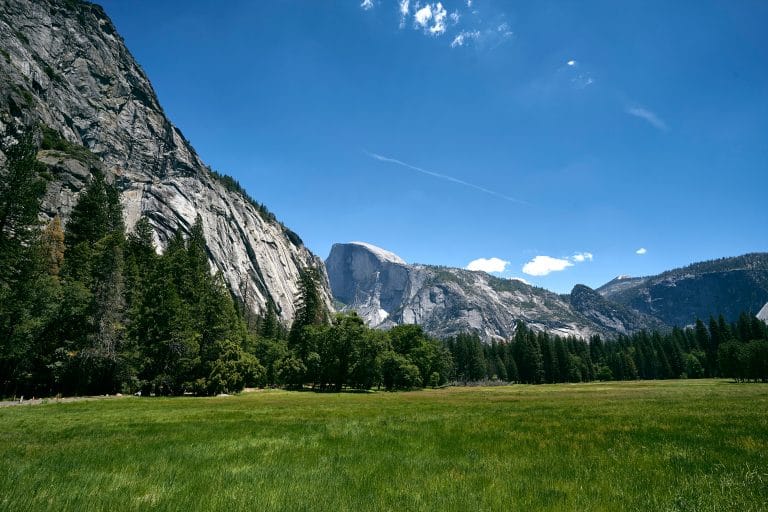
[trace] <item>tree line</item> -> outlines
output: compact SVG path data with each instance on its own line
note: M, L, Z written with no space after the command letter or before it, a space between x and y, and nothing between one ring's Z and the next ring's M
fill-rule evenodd
M265 314L255 317L234 297L219 273L211 273L201 219L176 231L159 255L150 222L144 217L127 234L116 188L95 167L65 227L57 216L43 226L37 218L48 177L44 166L37 161L38 142L31 130L3 150L6 157L0 178L0 396L24 395L142 393L167 395L232 393L249 386L276 386L323 391L379 388L392 390L487 380L527 383L542 383L722 376L742 380L768 380L768 329L764 323L746 314L731 326L721 318L664 334L642 332L614 340L565 338L534 331L519 323L513 339L487 344L471 333L444 340L433 339L415 325L396 326L387 332L368 328L355 313L329 314L321 298L315 269L301 270L295 320L289 330L279 322L275 304L268 304Z
M726 377L741 381L768 382L768 325L750 314L742 313L736 323L728 324L722 316L710 319L708 325L698 319L693 327L683 329L675 328L668 333L641 331L631 335L622 335L613 340L604 340L599 336L594 336L587 341L576 337L562 337L532 330L520 322L516 327L514 337L508 341L483 343L477 335L463 334L445 341L454 362L453 378L460 382L495 380L533 384L618 380Z

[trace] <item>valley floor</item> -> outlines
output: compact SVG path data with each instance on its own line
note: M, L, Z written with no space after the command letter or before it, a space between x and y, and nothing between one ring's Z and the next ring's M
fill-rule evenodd
M349 510L637 510L768 511L768 385L735 384L722 380L671 381L442 389L407 393L325 394L273 391L215 398L125 398L0 409L0 510L227 510Z

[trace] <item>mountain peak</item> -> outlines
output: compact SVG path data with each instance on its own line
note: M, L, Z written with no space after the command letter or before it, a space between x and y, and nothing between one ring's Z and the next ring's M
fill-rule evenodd
M407 264L404 260L394 253L369 243L358 241L353 241L348 243L351 245L361 246L381 260L384 261L397 264L405 265Z

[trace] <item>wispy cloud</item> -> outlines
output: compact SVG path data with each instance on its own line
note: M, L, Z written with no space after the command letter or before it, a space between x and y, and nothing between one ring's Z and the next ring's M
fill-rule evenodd
M382 162L395 164L414 171L430 176L457 184L474 189L481 192L512 202L520 204L530 204L525 202L486 188L451 176L421 168L396 159L365 151L368 156Z
M491 50L497 47L513 36L513 32L508 24L504 13L487 13L488 7L483 8L484 16L480 16L480 11L474 8L472 0L466 0L460 5L449 13L447 7L442 1L430 2L407 0L395 0L399 16L399 26L402 30L409 24L415 29L420 31L429 36L436 37L448 35L450 39L450 48L456 48L466 46L472 43ZM376 0L362 0L359 7L367 11L377 8L384 3Z
M647 249L643 247L642 247L638 249L634 252L638 255L643 255L647 253Z
M400 29L404 28L407 19L410 11L410 0L400 0L399 4L400 20Z
M475 271L479 271L500 273L505 271L510 262L496 257L490 258L479 258L472 261L467 264L466 269Z
M480 37L480 32L476 30L474 31L463 31L456 35L451 43L451 47L454 48L459 46L463 46L472 40L476 39Z
M572 256L572 260L578 263L584 262L587 261L592 261L593 259L593 254L589 252L579 252L581 253L576 253Z
M629 107L624 111L628 114L639 118L647 122L656 128L662 131L667 131L669 126L655 113L644 108L638 107Z

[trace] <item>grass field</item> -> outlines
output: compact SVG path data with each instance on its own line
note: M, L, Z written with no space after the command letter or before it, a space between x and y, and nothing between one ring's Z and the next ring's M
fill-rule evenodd
M324 394L271 391L219 398L127 398L0 409L0 510L137 510L253 510L398 510L521 510L768 511L768 385L689 380L677 381L445 389L406 393Z

